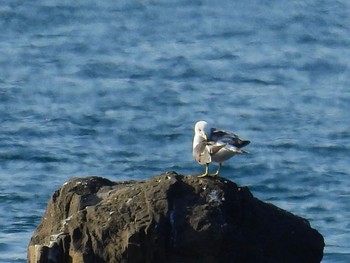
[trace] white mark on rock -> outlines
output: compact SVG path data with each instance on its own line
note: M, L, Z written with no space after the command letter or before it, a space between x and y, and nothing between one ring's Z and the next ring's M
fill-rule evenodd
M67 218L63 220L62 221L62 225L65 226L68 224L71 219L72 219L73 215L72 215Z
M222 197L221 199L217 190L213 190L208 194L207 199L208 197L208 202L211 202L220 204L222 200Z

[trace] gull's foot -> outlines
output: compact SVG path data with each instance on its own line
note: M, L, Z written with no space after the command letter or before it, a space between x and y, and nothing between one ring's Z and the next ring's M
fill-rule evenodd
M211 174L212 176L217 177L219 174L219 172L222 166L222 163L219 163L219 166L217 170L214 174Z
M216 177L220 174L218 173L211 174L207 173L205 173L201 175L196 176L199 178L208 177Z

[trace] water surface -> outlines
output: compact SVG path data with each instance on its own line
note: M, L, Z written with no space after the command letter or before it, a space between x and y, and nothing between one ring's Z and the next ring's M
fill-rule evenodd
M171 170L186 174L202 173L202 168L191 157L191 145L194 122L203 118L219 128L231 129L252 142L247 148L251 154L234 158L224 164L221 175L250 188L255 196L305 218L324 236L326 244L324 262L341 263L350 261L350 204L349 200L350 76L349 72L350 34L349 5L348 1L250 1L246 2L232 1L104 1L97 3L93 1L12 1L3 2L0 8L0 161L0 262L26 262L26 248L33 232L40 222L51 194L71 177L93 175L103 176L112 180L143 179Z

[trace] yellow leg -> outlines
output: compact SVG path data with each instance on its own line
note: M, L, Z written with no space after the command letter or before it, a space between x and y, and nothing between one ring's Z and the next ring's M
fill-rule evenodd
M197 177L200 178L205 177L209 175L209 166L207 163L206 166L205 173L202 174Z
M219 166L217 170L214 174L211 175L213 176L218 176L219 174L220 168L221 170L222 163L219 163Z

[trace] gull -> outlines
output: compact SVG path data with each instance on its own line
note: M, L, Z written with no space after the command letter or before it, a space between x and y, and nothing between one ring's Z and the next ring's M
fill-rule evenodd
M248 140L243 140L233 133L233 132L221 130L214 128L210 128L206 121L198 121L195 125L194 132L195 132L193 140L193 150L192 154L195 159L199 164L206 165L205 173L197 177L204 177L210 175L214 176L218 176L221 167L223 162L238 154L244 154L249 152L239 149L249 144L251 142ZM214 174L209 174L209 163L213 163L211 162L216 162L220 164L217 170Z

